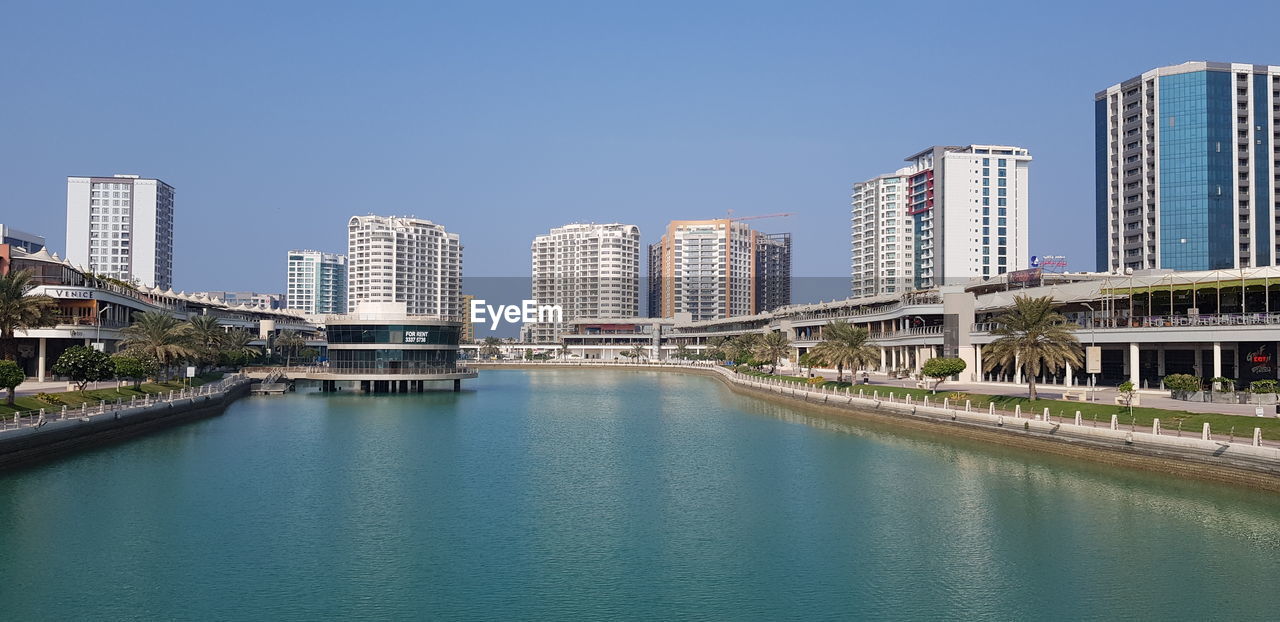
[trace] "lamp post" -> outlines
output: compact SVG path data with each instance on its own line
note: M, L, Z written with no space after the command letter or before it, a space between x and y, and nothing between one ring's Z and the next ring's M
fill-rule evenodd
M1089 309L1090 313L1091 348L1096 347L1096 332L1095 309L1088 303L1082 303L1085 307ZM1096 379L1094 373L1090 373L1090 401L1096 401L1096 395L1094 395L1096 387ZM1086 370L1088 367L1088 357L1086 354Z
M102 317L103 313L112 307L112 305L104 305L97 309L96 316L97 321L96 349L101 352L105 350L102 343L101 339Z

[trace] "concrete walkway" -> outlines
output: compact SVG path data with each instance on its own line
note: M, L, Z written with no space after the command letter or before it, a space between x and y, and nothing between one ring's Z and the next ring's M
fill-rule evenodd
M1191 412L1254 416L1256 405L1248 404L1226 404L1182 401L1171 398L1167 391L1139 391L1139 406ZM971 383L944 381L939 387L939 391L1022 397L1027 396L1027 386L1023 384L980 382ZM886 373L870 372L869 377L871 386L883 386L915 388L917 381L908 379L890 379ZM1037 385L1038 396L1043 399L1062 399L1064 391L1080 392L1084 387L1064 387L1060 385ZM1120 393L1113 387L1099 387L1090 394L1097 403L1113 404ZM835 371L813 369L813 373L833 380L837 377ZM1264 417L1276 417L1275 405L1262 405ZM778 368L778 374L805 375L798 370ZM926 386L931 388L933 384L931 379ZM846 372L844 376L847 381L850 375Z
M60 393L75 390L75 387L68 389L69 383L66 381L53 381L37 382L33 380L25 382L18 387L15 392L16 396L21 396L32 395L43 392L52 393ZM86 390L107 389L114 389L117 385L116 381L92 382L87 386Z

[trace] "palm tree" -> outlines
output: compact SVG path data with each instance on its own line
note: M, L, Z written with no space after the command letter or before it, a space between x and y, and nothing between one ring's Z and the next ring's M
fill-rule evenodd
M989 372L998 366L1008 369L1020 366L1027 381L1030 399L1037 399L1036 378L1042 372L1054 373L1068 365L1080 365L1082 360L1081 346L1072 332L1077 326L1067 321L1063 315L1055 310L1052 296L1035 298L1017 295L1012 309L995 318L995 326L990 332L998 338L983 349L984 369Z
M726 347L732 354L732 358L734 362L740 364L747 363L751 360L756 349L760 342L761 335L754 333L746 333L733 338L726 343Z
M500 344L501 342L499 338L495 337L485 337L482 346L479 350L479 355L494 358L501 354Z
M31 281L31 272L26 270L0 275L0 359L15 360L17 353L17 342L16 331L56 326L56 304L52 298L43 295L31 296L25 295L37 285Z
M628 350L630 357L638 361L639 360L647 357L648 349L645 345L637 343L632 345Z
M167 313L158 311L148 311L138 315L133 323L122 330L124 349L133 351L136 355L148 356L166 368L179 361L190 358L196 354L190 339L191 329L190 324L182 322Z
M684 344L679 344L675 350L674 354L676 359L682 361L688 360L691 356L691 352L689 348Z
M224 337L222 345L222 353L231 361L241 361L250 360L259 356L261 350L250 344L258 338L248 331L241 329L236 329L227 332Z
M770 374L775 373L779 359L788 355L790 351L790 341L784 333L780 332L770 332L760 339L756 347L756 353L763 359L769 361L771 365Z
M292 357L298 350L306 345L306 341L295 331L282 331L276 337L274 341L276 348L284 353L286 357L286 366L290 366Z
M717 361L724 361L727 357L726 347L729 342L728 338L721 336L711 338L707 342L707 347L704 351L707 357Z
M852 372L879 359L879 351L866 343L869 337L869 330L843 321L832 321L825 325L822 332L823 340L808 352L810 361L824 365L837 367L837 383L842 381L844 368L848 367Z
M203 364L210 365L215 363L220 352L227 339L227 333L216 317L209 315L197 315L189 318L190 336L193 347L196 351L197 357Z

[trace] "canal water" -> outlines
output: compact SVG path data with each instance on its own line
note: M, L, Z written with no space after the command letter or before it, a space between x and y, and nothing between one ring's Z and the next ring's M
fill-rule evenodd
M371 396L302 394L242 399L222 416L0 476L0 617L7 620L416 618L421 619L707 619L1222 620L1275 619L1280 606L1280 495L1226 488L917 433L821 417L735 395L712 379L688 375L605 370L485 371L462 393Z

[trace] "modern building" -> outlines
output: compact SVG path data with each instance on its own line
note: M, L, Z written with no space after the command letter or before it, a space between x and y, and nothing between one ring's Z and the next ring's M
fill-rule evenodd
M0 275L9 271L28 271L35 286L27 295L43 295L53 299L55 324L50 327L17 332L16 361L28 375L39 381L49 380L53 364L61 353L72 345L91 346L110 352L117 352L124 336L122 330L142 312L166 313L183 322L195 315L215 316L223 326L259 334L266 330L288 330L301 334L312 347L324 347L319 339L320 327L294 311L251 308L230 304L204 295L128 286L115 279L107 279L84 271L45 249L32 253L0 245ZM262 347L266 342L258 341L251 345Z
M462 322L443 319L436 315L423 316L406 313L406 303L398 302L361 302L347 315L326 317L326 334L329 362L327 367L309 371L305 378L321 381L325 391L344 390L391 392L419 392L438 382L451 382L453 391L460 390L461 379L477 377L477 373L457 365Z
M1225 269L1276 265L1280 202L1275 189L1280 180L1280 66L1229 63L1191 62L1156 68L1095 93L1095 166L1096 258L1098 271L1114 272L1151 269L1196 270Z
M237 292L227 291L210 291L206 292L200 292L192 295L203 296L233 306L242 306L263 309L280 309L285 308L285 296L281 294L244 291Z
M462 299L461 308L459 312L459 316L462 323L460 341L462 343L471 343L475 341L475 326L471 319L470 308L472 302L476 296L469 294L463 294Z
M67 177L67 258L71 263L95 274L145 286L167 289L172 286L173 246L174 188L160 180L141 178L136 175L116 175L112 177Z
M933 146L907 158L907 213L912 220L914 275L914 289L928 289L964 283L973 278L991 277L1029 267L1029 203L1028 170L1031 157L1027 149L1013 146L970 145L966 146Z
M15 229L0 222L0 244L6 244L13 248L18 248L30 253L35 253L45 247L45 238L40 236Z
M615 223L607 224L575 223L552 229L546 234L536 236L531 244L532 264L532 298L539 305L560 305L564 321L579 317L607 318L612 317L634 317L640 313L640 269L641 257L639 228L634 225ZM536 343L558 341L560 323L539 323L527 326L526 337Z
M286 300L287 308L297 309L310 314L341 314L347 311L347 259L346 255L310 250L290 250L288 254Z
M853 185L851 218L851 291L853 297L867 297L911 291L914 287L913 225L906 209L907 200L906 171L883 175Z
M352 217L349 222L348 259L348 310L363 302L404 302L407 314L454 318L461 308L462 248L458 235L431 221L410 217L368 215Z
M763 311L762 306L790 298L790 238L785 234L767 236L734 219L672 221L660 241L650 247L650 311L657 317L673 317L687 312L695 320L749 315Z

